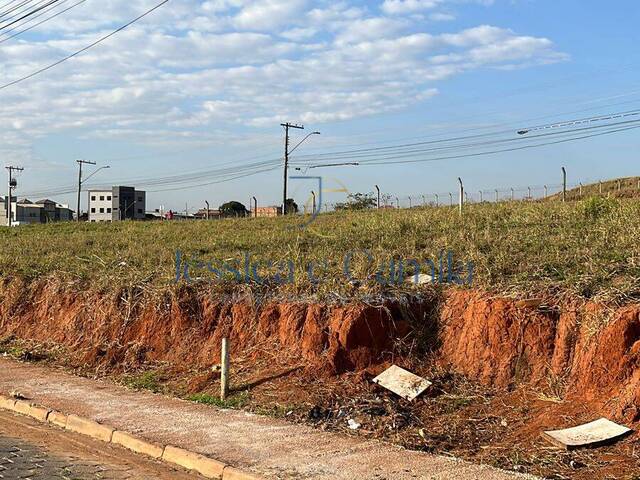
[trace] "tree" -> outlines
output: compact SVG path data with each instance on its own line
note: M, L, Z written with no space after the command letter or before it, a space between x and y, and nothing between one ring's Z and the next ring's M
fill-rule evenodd
M231 201L223 204L219 207L220 215L224 217L242 217L246 216L248 212L246 208L242 203L235 201Z
M297 203L292 198L288 198L286 201L285 212L290 214L293 213L293 214L298 213L299 209Z
M363 210L373 208L377 205L377 201L372 192L366 194L362 193L348 194L346 202L336 204L335 209L338 210Z

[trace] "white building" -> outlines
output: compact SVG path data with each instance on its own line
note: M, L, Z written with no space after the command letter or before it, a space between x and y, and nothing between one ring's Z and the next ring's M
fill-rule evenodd
M90 190L88 193L88 220L91 222L108 222L128 219L137 220L145 219L146 197L146 192L137 190L133 187L119 186L113 186L111 190Z

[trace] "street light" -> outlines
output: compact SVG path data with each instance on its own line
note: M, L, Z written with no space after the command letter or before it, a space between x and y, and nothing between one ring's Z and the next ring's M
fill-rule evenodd
M283 201L282 206L282 211L283 215L287 213L287 189L288 171L289 155L294 151L306 140L313 135L318 135L321 133L317 131L312 132L304 137L300 142L293 147L293 149L289 150L289 128L303 129L305 127L301 125L296 125L288 123L281 124L285 129L285 146L284 169Z
M111 168L108 166L104 166L97 169L93 172L86 178L83 181L82 176L82 168L83 164L92 165L96 165L96 163L94 162L83 160L77 160L79 167L78 183L77 204L77 217L76 219L79 223L81 214L80 210L81 202L81 188L84 183L90 178L95 175L99 171L104 169Z

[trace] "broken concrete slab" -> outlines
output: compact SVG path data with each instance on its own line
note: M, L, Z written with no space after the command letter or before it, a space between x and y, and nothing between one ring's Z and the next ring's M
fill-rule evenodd
M395 365L393 365L372 380L377 384L408 400L412 401L426 390L432 383L425 379Z
M568 450L585 447L593 447L610 443L615 441L630 433L632 430L624 426L615 423L605 418L601 418L595 421L574 427L560 430L550 431L544 431L542 434L543 437L557 446Z

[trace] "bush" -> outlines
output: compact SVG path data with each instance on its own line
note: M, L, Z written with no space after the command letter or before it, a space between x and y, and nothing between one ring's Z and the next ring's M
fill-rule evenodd
M583 216L590 220L596 220L606 216L612 212L619 204L617 200L610 198L592 197L578 203L578 205Z

